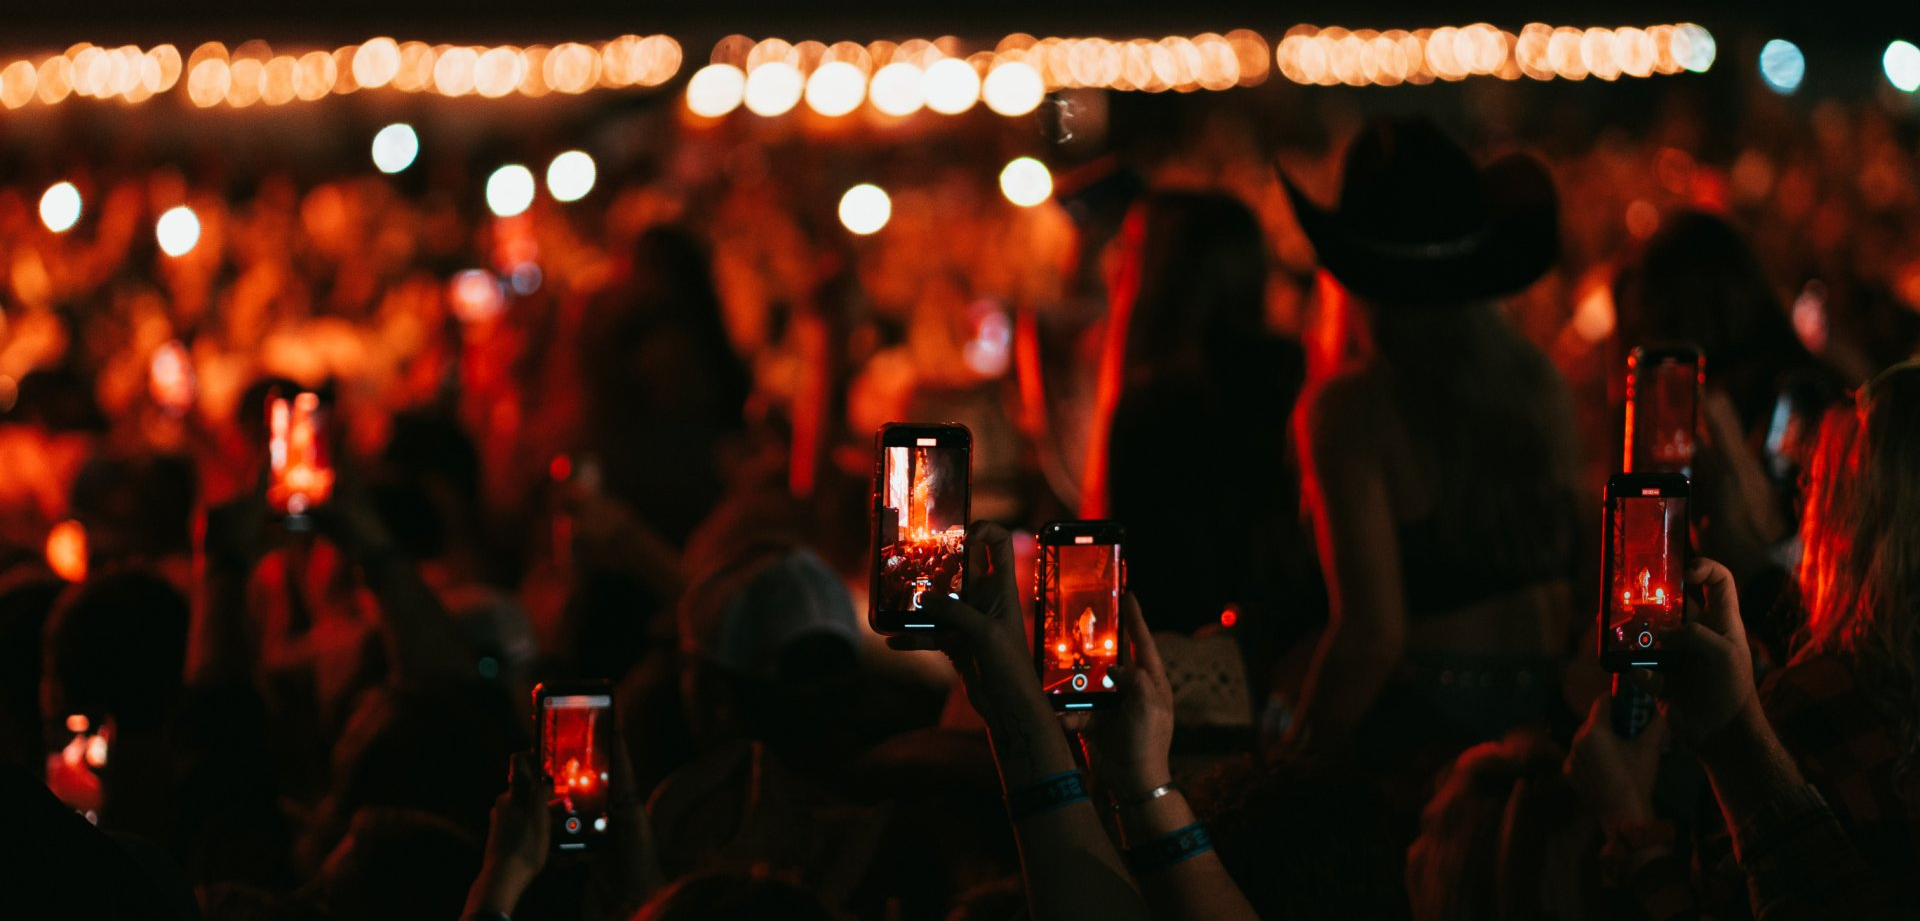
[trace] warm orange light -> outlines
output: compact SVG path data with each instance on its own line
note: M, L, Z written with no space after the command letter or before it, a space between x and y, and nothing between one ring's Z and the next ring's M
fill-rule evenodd
M50 531L45 546L45 555L49 567L60 579L76 583L86 580L88 566L87 538L85 528L76 520L67 520L54 525Z
M249 58L236 61L231 64L231 81L225 97L227 104L235 108L244 108L252 105L262 98L262 86L266 68L261 61Z
M739 68L729 64L711 64L695 72L688 82L686 93L687 106L694 114L710 118L720 117L739 107L743 102L746 76Z
M925 100L923 72L916 66L901 61L883 66L873 77L868 89L868 95L875 109L887 115L899 117L909 115L923 107Z
M433 84L436 50L422 42L410 41L398 46L399 64L390 82L391 86L403 92L421 92Z
M841 116L851 113L864 101L867 81L865 74L851 62L830 61L823 64L807 79L805 97L808 106L819 114L827 116Z
M338 70L332 54L324 51L313 51L299 58L296 63L293 84L295 96L304 101L315 101L333 92L338 78Z
M935 62L924 73L925 104L927 108L937 113L951 115L958 114L972 107L980 98L982 82L978 74L970 64L963 59L947 58Z
M184 62L177 48L170 44L163 44L151 50L146 56L157 71L157 80L148 87L154 93L167 92L175 86L183 75Z
M474 89L480 95L487 98L498 98L512 93L524 77L527 65L524 56L517 48L497 47L488 50L477 59L474 74Z
M771 61L754 68L748 73L744 88L744 104L749 111L764 117L772 117L784 114L798 104L805 90L805 79L796 67L783 61Z
M555 91L571 94L583 93L593 86L598 79L599 55L590 47L577 43L567 43L554 47L544 61L546 83Z
M990 70L982 85L982 98L988 108L998 114L1011 117L1025 115L1037 108L1045 98L1045 87L1040 74L1025 61L1011 61L999 64Z
M39 74L29 62L22 60L16 60L0 70L0 103L10 109L17 109L33 100Z
M463 96L475 90L475 78L479 55L474 49L466 47L453 47L438 56L434 66L434 87L440 94L453 97Z
M65 56L55 55L43 61L38 69L36 83L36 93L41 102L51 105L64 100L71 91L71 63Z
M352 73L357 84L366 88L377 88L386 86L395 79L401 68L401 57L399 45L391 38L377 37L361 45L353 59Z
M203 108L216 105L225 99L231 87L231 70L225 58L203 60L193 67L188 76L188 97L194 104Z

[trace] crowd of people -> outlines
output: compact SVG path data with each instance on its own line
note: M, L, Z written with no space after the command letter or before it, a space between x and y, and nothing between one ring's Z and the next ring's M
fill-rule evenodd
M1747 101L1733 131L1678 94L1629 131L1516 108L1496 95L1460 125L1320 108L1312 126L1271 132L1229 105L1113 101L1096 139L1055 128L1055 197L1018 209L992 189L997 143L950 128L884 139L892 220L857 238L834 222L838 192L857 178L834 138L687 122L664 107L614 114L623 149L587 200L489 217L463 150L433 148L399 178L345 165L247 163L204 150L161 168L136 157L65 163L14 150L20 181L0 188L0 777L13 901L91 917L592 919L1899 918L1920 910L1920 161L1911 124L1876 103ZM1596 650L1600 487L1619 464L1625 353L1658 341L1690 341L1704 352L1686 615L1663 669L1619 676L1659 705L1647 731L1623 737ZM868 628L876 427L905 420L965 422L975 436L961 597L926 593L939 633L881 637ZM1033 528L1072 517L1126 524L1125 658L1111 709L1060 716L1041 692L1033 652ZM609 681L615 725L603 847L556 850L530 703L538 682ZM317 393L336 477L325 501L293 517L268 497L271 398ZM40 188L64 177L88 204L78 227L55 233L35 213ZM155 248L151 218L184 203L198 215L199 238L179 256Z

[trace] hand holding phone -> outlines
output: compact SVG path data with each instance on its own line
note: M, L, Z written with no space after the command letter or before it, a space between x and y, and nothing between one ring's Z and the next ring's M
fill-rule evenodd
M939 630L944 626L926 607L932 597L959 601L967 574L967 524L970 519L971 432L960 424L886 424L876 435L872 577L869 620L875 632L891 635Z
M613 747L617 743L613 724L611 684L602 681L539 684L533 692L537 764L548 795L552 848L564 851L594 849L606 843L609 830Z
M1121 595L1124 590L1123 527L1110 521L1049 522L1038 534L1036 612L1033 637L1035 664L1044 691L1055 710L1087 710L1111 705L1118 698L1113 669L1124 664L1126 648L1121 622Z
M267 489L268 503L275 513L298 521L331 498L336 476L330 453L326 413L317 393L302 391L289 398L277 393L270 394L267 404L269 443L269 477Z
M1662 667L1665 638L1683 623L1683 581L1689 555L1688 500L1691 485L1684 475L1670 473L1617 474L1610 478L1605 493L1600 645L1601 664L1609 671Z

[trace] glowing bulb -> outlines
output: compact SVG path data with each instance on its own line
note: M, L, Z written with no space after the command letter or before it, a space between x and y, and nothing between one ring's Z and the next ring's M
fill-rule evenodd
M406 123L394 123L383 128L374 137L371 150L374 164L382 173L393 174L405 170L415 161L419 148L418 138L414 129Z
M557 155L551 162L546 173L547 189L554 199L564 202L575 202L587 195L593 188L597 177L596 165L590 155L581 150L570 150Z
M492 173L486 185L486 197L489 209L498 217L511 217L526 211L533 201L536 189L533 174L524 165L511 164L501 167Z
M1044 164L1032 157L1020 157L1009 162L1001 173L999 179L1002 192L1009 201L1021 207L1031 207L1046 201L1051 194L1053 185L1050 173Z
M923 107L925 103L924 75L920 68L906 62L894 62L880 69L873 77L867 93L875 109L887 115L899 117L909 115Z
M362 44L354 56L351 70L355 81L359 86L372 89L387 86L398 74L402 63L399 45L391 38L379 37Z
M88 555L86 530L79 521L67 520L54 525L49 533L45 547L45 555L50 569L59 577L69 582L80 582L86 579Z
M860 184L851 188L843 195L838 208L838 214L843 226L857 235L870 235L882 229L891 218L891 202L886 192L877 186L870 184Z
M926 108L941 114L958 114L972 107L979 99L981 91L981 80L971 65L963 59L947 58L936 62L925 71Z
M162 251L168 256L179 257L189 252L198 244L201 233L200 223L196 215L188 206L175 206L161 215L156 225L156 237Z
M1697 24L1687 23L1676 27L1672 40L1673 53L1677 61L1688 71L1699 73L1707 71L1717 57L1717 44L1709 31Z
M76 224L82 214L82 199L77 189L72 183L63 181L50 186L39 201L39 215L47 228L56 233L66 232Z
M739 68L726 64L714 64L702 68L693 74L687 85L686 96L688 108L697 115L712 118L722 116L739 107L744 99L746 76Z
M866 94L866 76L857 66L844 61L831 61L820 66L807 80L805 98L808 106L821 115L835 117L849 114L861 104Z
M460 321L468 323L481 323L497 317L505 308L505 299L499 281L488 271L481 269L469 269L457 273L449 284L448 297L451 311Z
M771 117L784 114L798 104L805 90L805 79L797 68L783 61L770 61L757 67L747 76L744 88L744 103L747 109L757 115Z
M1920 47L1904 40L1897 40L1889 44L1883 56L1883 68L1891 84L1902 92L1913 93L1920 89Z
M1001 64L990 71L982 85L982 97L988 108L998 114L1011 117L1027 114L1037 108L1045 98L1044 82L1038 71L1025 62L1016 61Z
M1800 86L1805 74L1805 59L1800 49L1792 42L1782 39L1775 39L1767 42L1762 48L1759 59L1759 67L1763 80L1771 89L1783 95L1791 94Z

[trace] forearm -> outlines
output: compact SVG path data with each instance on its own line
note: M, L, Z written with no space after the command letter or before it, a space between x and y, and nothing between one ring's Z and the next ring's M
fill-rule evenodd
M205 685L246 679L248 657L245 625L247 573L230 565L208 559L204 553L196 563L198 575L190 628L185 674L186 684Z
M1341 743L1349 739L1357 725L1377 700L1403 657L1404 640L1389 630L1363 635L1350 624L1341 624L1330 628L1320 645L1304 683L1296 738L1300 732L1308 732L1315 740Z
M1751 701L1732 722L1697 745L1697 753L1706 771L1729 828L1738 830L1744 821L1758 814L1773 803L1797 793L1805 787L1805 781L1791 757L1780 744L1757 701ZM1736 837L1736 851L1740 844Z
M382 628L395 678L403 683L462 674L467 665L459 654L465 645L453 628L452 621L436 594L421 578L415 565L391 549L364 554L359 564L366 583L380 607Z
M1134 875L1153 917L1162 921L1198 921L1215 919L1257 921L1257 916L1217 854L1209 846L1204 851L1166 865L1137 869ZM1186 830L1198 821L1184 795L1176 789L1167 794L1137 803L1123 804L1121 812L1123 830L1131 849ZM1142 795L1154 787L1136 791L1120 791L1122 795Z
M1014 815L1013 826L1034 921L1067 921L1086 917L1145 918L1147 912L1090 800L1082 800L1025 816ZM1078 769L1055 715L1026 674L1025 682L1005 681L993 683L1004 690L988 706L992 713L988 720L993 750L1006 793L1015 794L1044 779Z

